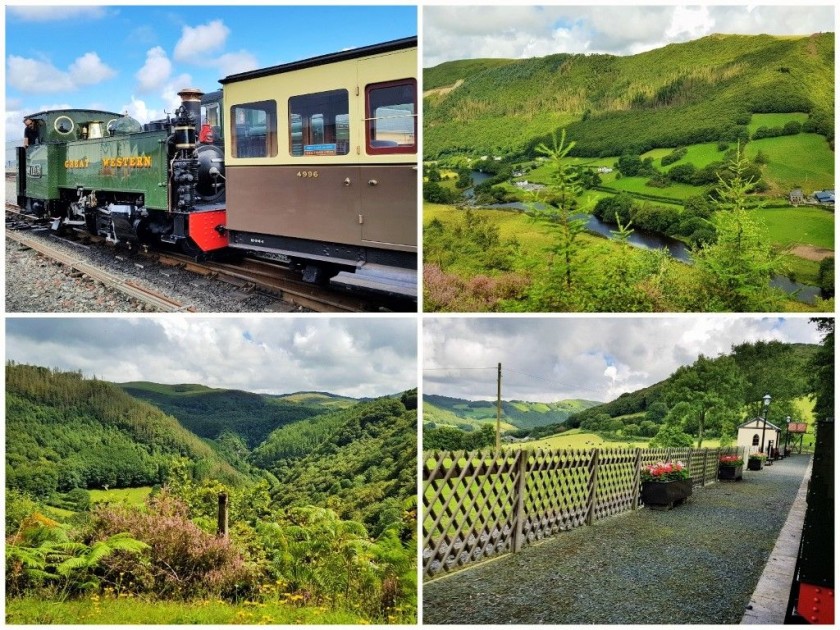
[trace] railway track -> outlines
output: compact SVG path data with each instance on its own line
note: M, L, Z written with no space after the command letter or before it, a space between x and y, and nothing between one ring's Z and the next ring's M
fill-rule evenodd
M340 313L411 310L411 305L402 300L390 300L386 297L341 292L303 282L298 274L280 264L246 257L236 263L197 259L176 252L132 250L125 253L163 266L181 269L211 281L225 282L241 293L256 292L290 307L320 312ZM161 311L196 311L195 306L178 301L140 283L125 279L86 261L84 257L69 254L63 249L52 245L44 233L49 232L46 224L21 213L17 205L6 202L6 236L46 256L89 276L108 287L152 306ZM75 233L72 238L49 234L64 243L81 244L90 243L90 247L105 247L103 239L84 233Z

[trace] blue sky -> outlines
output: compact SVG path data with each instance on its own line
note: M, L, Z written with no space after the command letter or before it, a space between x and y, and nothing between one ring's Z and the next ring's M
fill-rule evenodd
M274 65L418 34L416 6L348 6L233 6L213 5L191 6L20 6L5 8L6 137L12 141L23 135L22 116L47 109L66 107L101 109L128 113L142 122L162 117L164 110L173 111L178 101L176 94L182 87L196 87L208 92L220 87L218 80L229 74Z

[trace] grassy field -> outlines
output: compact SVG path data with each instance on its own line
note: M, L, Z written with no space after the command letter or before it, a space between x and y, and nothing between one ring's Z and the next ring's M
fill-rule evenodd
M760 149L770 160L764 167L764 179L773 184L775 193L786 195L792 188L801 187L807 195L817 190L834 188L834 155L824 137L820 135L802 133L797 135L763 139L752 141L745 146L745 156L749 159L753 159Z
M797 245L809 245L814 247L834 250L834 214L822 208L801 206L785 208L766 208L755 210L756 214L763 222L768 230L771 240L778 245L785 247Z
M194 624L281 625L302 624L359 624L369 622L352 613L331 611L325 608L307 607L298 607L293 604L275 603L266 604L258 603L235 605L219 601L174 602L170 601L148 601L132 598L119 598L94 596L85 599L69 600L64 602L46 601L40 598L6 599L6 623L11 625L22 624L76 624L115 625L132 624L155 625Z
M664 188L653 187L645 185L649 178L645 177L625 177L617 178L615 172L602 176L602 184L619 192L624 192L641 195L653 195L670 199L674 202L683 202L692 197L702 194L702 188L685 184L672 184ZM658 204L661 202L656 201L651 203Z
M753 114L747 128L751 137L756 132L758 128L763 126L768 128L783 127L788 122L793 121L803 123L807 121L808 117L808 113L767 113L763 114Z
M523 443L519 446L530 449L580 449L603 448L648 448L648 440L640 440L634 439L624 442L608 441L593 433L583 432L579 429L573 429L561 434Z
M144 504L152 489L151 487L139 487L137 488L116 489L102 490L90 490L91 503L103 502L120 503L124 503L131 506L138 506Z

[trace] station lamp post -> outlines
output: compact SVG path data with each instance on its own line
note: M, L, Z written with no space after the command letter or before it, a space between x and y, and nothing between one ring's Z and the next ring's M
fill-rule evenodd
M787 453L789 444L789 436L790 430L789 428L791 420L791 416L787 415L786 419L785 442L783 456L787 457Z
M763 403L763 407L764 411L762 431L761 452L764 453L765 445L765 435L769 408L771 400L771 396L767 393L762 397Z

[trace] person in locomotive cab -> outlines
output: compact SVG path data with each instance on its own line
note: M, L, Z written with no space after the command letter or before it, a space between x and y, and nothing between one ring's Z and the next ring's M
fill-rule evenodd
M25 126L23 144L24 147L28 147L38 143L39 141L37 125L35 121L30 118L26 118L24 121Z
M206 123L202 125L199 134L199 143L204 144L212 144L214 140L213 132L211 126Z

